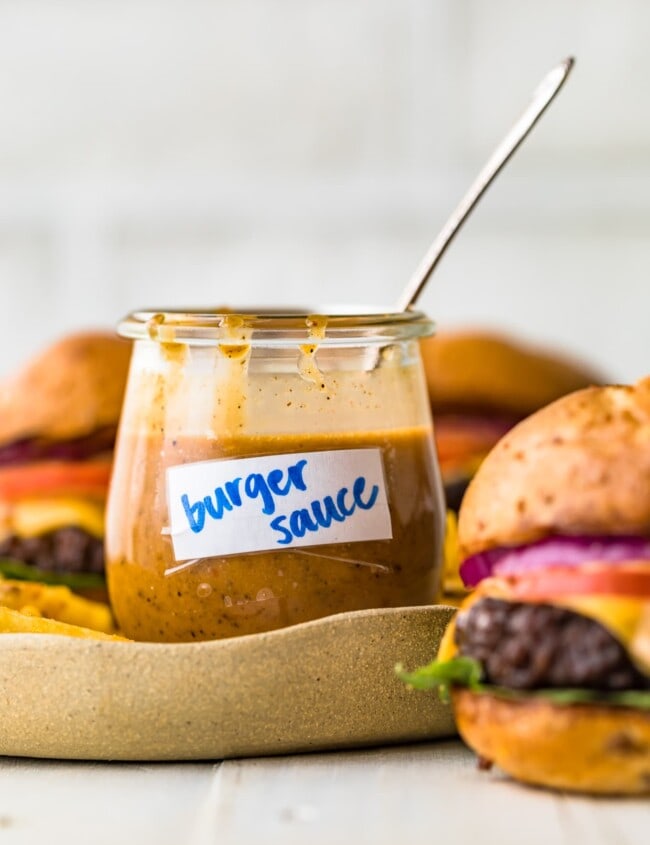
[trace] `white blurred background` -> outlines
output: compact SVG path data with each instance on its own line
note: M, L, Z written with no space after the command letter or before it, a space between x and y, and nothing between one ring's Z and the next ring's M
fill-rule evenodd
M77 326L113 325L122 314L139 306L393 302L433 237L492 149L526 104L539 79L565 55L575 54L577 66L559 98L488 194L438 269L422 304L441 326L469 323L503 327L536 341L559 345L601 366L613 379L630 380L650 371L650 4L641 0L483 0L56 0L0 0L0 308L3 316L0 372L6 372L46 342Z

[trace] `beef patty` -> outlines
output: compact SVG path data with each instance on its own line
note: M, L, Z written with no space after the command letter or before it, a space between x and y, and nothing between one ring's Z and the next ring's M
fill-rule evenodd
M546 604L514 603L488 597L478 601L465 612L459 612L456 624L455 640L461 655L474 658L483 665L485 682L516 689L555 688L569 687L599 690L650 689L650 679L637 669L620 643L599 623L569 610Z
M0 542L0 557L10 557L24 562L44 571L59 573L91 573L104 574L104 564L103 542L77 527L65 527L39 536L28 538L10 537Z

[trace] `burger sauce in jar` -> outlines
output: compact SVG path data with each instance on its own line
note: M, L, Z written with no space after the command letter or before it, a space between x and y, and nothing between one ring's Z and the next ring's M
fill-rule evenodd
M444 508L428 401L417 339L433 330L430 322L420 313L334 317L137 312L121 323L120 333L136 340L119 432L107 514L106 547L107 577L112 606L123 634L138 640L171 642L205 640L266 631L339 612L367 608L425 604L436 600L439 585Z

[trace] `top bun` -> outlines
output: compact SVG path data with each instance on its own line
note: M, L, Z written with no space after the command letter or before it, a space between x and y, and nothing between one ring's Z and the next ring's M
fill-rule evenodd
M71 439L88 435L103 427L116 425L119 418L132 345L110 333L91 332L67 336L42 352L18 372L0 382L0 444L35 436L59 440Z
M530 346L496 333L466 330L442 333L422 341L421 348L431 403L434 410L484 409L523 417L563 395L592 384L602 382L602 378L579 363L552 354L547 350Z
M459 539L462 558L494 547L523 545L551 534L580 535L650 535L650 376L633 386L592 387L566 396L525 419L501 439L484 461L465 495L459 518Z

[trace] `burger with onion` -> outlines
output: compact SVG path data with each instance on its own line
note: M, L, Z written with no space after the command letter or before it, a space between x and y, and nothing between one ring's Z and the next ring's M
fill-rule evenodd
M442 332L421 342L421 350L435 427L436 443L448 507L457 512L466 488L485 456L505 433L525 417L551 402L571 392L601 382L601 377L594 370L567 357L499 333L482 330L456 330Z
M78 590L105 596L104 562L103 557L104 513L114 444L130 356L130 344L108 333L92 332L67 336L28 363L22 370L0 382L0 576L64 584Z
M421 342L422 355L434 422L434 432L448 510L446 535L444 588L446 596L456 601L465 591L458 575L457 514L468 485L484 458L503 435L529 414L568 393L603 381L598 373L581 363L547 349L527 344L516 338L484 330L455 330L442 332Z
M459 524L462 578L473 589L446 633L435 663L402 678L420 688L441 687L451 694L459 732L480 757L525 782L561 789L597 793L629 794L650 793L650 377L633 386L593 387L566 396L526 419L505 436L489 454L470 485L461 508Z

